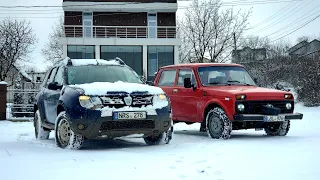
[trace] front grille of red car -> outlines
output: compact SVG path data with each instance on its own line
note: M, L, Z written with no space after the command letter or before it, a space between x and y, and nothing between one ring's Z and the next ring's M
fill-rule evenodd
M293 101L272 101L265 100L261 101L237 101L235 107L237 111L237 105L241 103L242 104L244 104L245 108L246 109L242 112L236 111L240 114L261 114L264 106L268 104L274 105L272 106L278 108L281 110L281 113L292 113L293 111L294 105ZM292 108L291 110L287 110L286 107L286 103L290 102L292 106Z
M109 121L103 122L100 128L101 131L114 130L122 130L139 129L154 129L155 127L155 122L151 120L124 120L126 121L120 120L122 121Z

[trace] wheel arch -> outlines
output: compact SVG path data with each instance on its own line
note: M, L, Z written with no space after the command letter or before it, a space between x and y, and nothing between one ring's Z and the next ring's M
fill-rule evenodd
M218 107L224 110L224 111L230 120L233 120L233 118L231 110L229 110L227 106L226 106L222 103L218 101L210 101L212 102L208 102L205 106L202 116L203 116L202 118L202 122L204 122L207 115L210 110L216 107Z

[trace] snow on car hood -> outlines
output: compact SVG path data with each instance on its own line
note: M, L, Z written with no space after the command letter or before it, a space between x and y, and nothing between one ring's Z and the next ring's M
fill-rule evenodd
M234 96L240 94L244 94L246 95L248 100L253 100L262 99L266 100L277 99L284 99L284 94L292 94L289 92L287 92L279 90L273 89L265 88L254 86L241 86L234 85L230 86L218 86L206 87L206 89L209 93L213 95L228 96Z
M144 84L133 83L129 83L120 81L112 83L108 82L98 82L82 84L73 85L69 85L70 87L79 88L83 89L85 95L94 95L98 96L105 95L109 92L119 91L124 92L131 93L137 91L146 91L150 94L164 94L164 92L161 88Z

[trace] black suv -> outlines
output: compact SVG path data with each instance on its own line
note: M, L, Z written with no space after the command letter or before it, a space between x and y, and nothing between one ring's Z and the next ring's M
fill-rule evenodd
M48 71L39 92L36 97L36 103L34 106L34 119L35 135L37 139L48 139L50 131L55 130L55 140L58 147L77 149L81 148L86 139L92 139L100 137L113 138L139 134L139 136L144 138L145 142L150 145L163 144L168 144L172 137L173 125L171 118L171 113L170 102L167 96L161 88L148 85L142 81L135 71L124 63L121 59L117 58L111 60L93 59L74 59L66 58L58 63Z

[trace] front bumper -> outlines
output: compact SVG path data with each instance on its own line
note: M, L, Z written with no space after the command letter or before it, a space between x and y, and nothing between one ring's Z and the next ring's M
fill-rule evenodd
M277 122L287 120L302 120L303 118L303 114L299 113L292 113L288 114L280 114L276 116L272 116L259 114L248 114L234 115L233 117L235 122L236 121L253 121L270 122Z
M170 108L165 107L161 109L155 109L158 115L147 115L147 118L142 120L131 119L121 120L114 120L112 116L101 117L101 111L95 110L87 110L86 115L80 118L70 118L70 127L76 134L80 134L86 138L91 139L100 137L113 138L131 135L134 134L143 134L143 136L157 135L161 133L166 132L171 126ZM79 125L83 125L84 129L79 128Z

